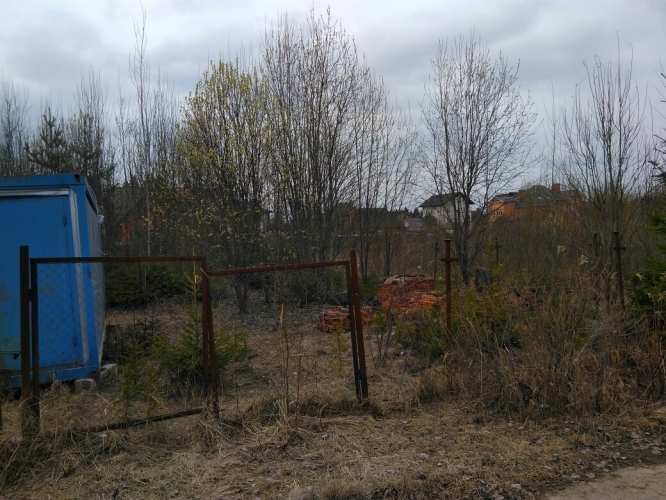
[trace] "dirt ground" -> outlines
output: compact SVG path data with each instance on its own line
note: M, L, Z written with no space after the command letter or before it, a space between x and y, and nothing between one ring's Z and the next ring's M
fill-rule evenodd
M220 423L202 414L132 429L89 433L59 430L52 421L44 435L34 440L18 440L18 408L13 402L4 407L5 431L0 438L0 469L3 499L259 499L311 500L318 499L421 499L456 498L500 500L538 498L550 500L611 498L616 492L624 498L664 498L665 486L651 486L666 470L666 407L632 408L628 414L574 419L570 417L523 419L484 412L473 402L457 398L425 399L421 391L427 369L422 359L395 346L383 362L376 362L379 339L374 331L365 331L370 399L365 407L356 402L349 345L315 329L318 306L284 312L268 307L251 316L237 317L231 309L217 308L215 323L246 330L252 355L234 364L225 377ZM68 395L68 404L86 408L112 400L108 395Z
M547 495L546 500L662 500L666 495L666 465L661 465L650 467L633 467L619 470L613 477L600 480L576 484L566 488L562 491L555 494Z
M606 427L603 434L612 436L613 444L597 431L568 434L556 422L520 423L498 419L480 423L464 409L446 401L386 416L349 412L318 418L300 416L299 421L262 423L261 418L247 418L241 430L227 429L223 431L193 417L129 431L102 433L90 436L54 456L44 458L22 474L19 482L4 489L0 496L7 499L154 499L189 498L212 499L422 499L457 498L506 500L519 498L570 499L621 498L664 498L658 482L646 487L664 470L663 464L655 469L624 469L624 463L647 462L655 450L664 453L663 444L643 451L640 444L661 434L652 433L634 440L626 429ZM642 419L635 427L644 426L650 420Z

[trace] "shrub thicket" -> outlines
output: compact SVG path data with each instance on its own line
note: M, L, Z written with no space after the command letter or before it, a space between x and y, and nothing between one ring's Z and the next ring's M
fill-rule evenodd
M518 300L513 292L493 292L480 297L473 292L457 300L453 326L453 345L447 350L445 339L444 318L440 315L412 319L399 329L399 342L436 361L432 369L423 375L419 398L425 400L452 394L470 398L478 403L484 411L525 414L529 416L563 414L582 415L603 412L619 412L631 405L663 400L666 396L663 340L653 333L644 319L600 303L599 294L583 279L577 279L542 292L538 300Z

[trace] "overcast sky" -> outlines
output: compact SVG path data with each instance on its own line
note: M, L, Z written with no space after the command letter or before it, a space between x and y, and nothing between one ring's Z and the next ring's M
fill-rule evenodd
M147 57L154 75L159 67L181 97L193 89L207 61L234 54L242 44L257 51L262 31L286 11L293 20L302 21L313 6L317 14L324 14L328 4L332 15L355 38L358 50L366 55L369 64L384 79L392 95L403 105L409 103L413 120L419 121L419 105L439 40L450 40L473 29L488 44L492 54L502 52L513 65L520 63L519 79L522 88L529 90L540 111L551 107L553 91L557 107L564 105L587 75L582 62L592 63L596 55L604 62L616 61L619 47L623 65L628 66L633 52L634 77L639 87L666 115L666 104L659 104L661 86L658 75L662 58L661 50L666 48L666 0L601 1L579 0L524 1L506 0L335 0L327 1L287 0L146 0L142 2L126 0L34 1L0 0L0 72L5 80L27 87L35 111L44 95L59 100L66 111L81 76L93 67L107 84L110 104L116 101L119 84L125 94L131 94L127 60L134 49L134 22L141 19L141 4L147 12Z

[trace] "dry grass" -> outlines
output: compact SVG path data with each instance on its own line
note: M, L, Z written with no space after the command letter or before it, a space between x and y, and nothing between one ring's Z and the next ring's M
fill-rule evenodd
M589 474L602 475L639 460L659 460L666 452L663 434L666 429L666 408L634 396L631 407L606 404L601 411L587 411L584 404L574 411L550 412L513 394L520 382L537 376L528 359L498 359L497 365L483 365L491 374L483 391L472 392L478 364L463 370L461 350L430 366L410 350L392 348L384 364L368 363L371 400L364 407L355 400L350 351L340 353L330 335L315 331L317 307L286 310L281 324L279 310L259 306L251 316L235 318L231 308L216 310L216 324L224 320L248 332L252 356L235 364L226 376L220 423L203 415L127 430L88 434L74 432L64 416L57 425L33 440L16 441L19 408L13 403L4 407L6 427L0 442L0 480L3 498L22 499L34 498L157 499L171 498L250 499L258 498L321 499L531 498L548 488L558 487ZM99 395L68 395L65 416L94 407ZM603 401L622 402L632 386ZM494 396L491 382L506 385L504 392ZM544 354L534 354L533 363L544 363ZM376 341L370 331L365 342Z
M640 316L609 309L584 282L576 286L561 286L540 292L539 302L527 306L505 291L480 296L472 292L463 293L456 302L458 309L454 317L457 323L452 349L447 349L421 383L419 398L427 401L454 394L477 404L477 410L527 418L563 415L579 418L592 414L607 414L620 415L626 411L663 401L666 396L666 373L663 340L657 332L652 332ZM413 347L426 352L442 338L444 318L413 318L420 327L408 329Z
M21 459L7 472L12 481L4 489L5 498L335 498L491 498L496 492L507 498L527 498L544 488L565 484L577 476L584 477L591 472L599 474L641 459L660 457L652 451L665 452L661 433L666 423L666 411L648 411L645 417L619 422L602 418L573 422L568 420L518 421L482 417L453 401L386 410L384 415L364 411L343 398L338 407L330 404L332 416L293 413L288 420L281 419L273 403L249 408L239 425L221 424L197 418L188 418L139 429L90 435L49 436L16 445L4 441L3 452L11 450Z

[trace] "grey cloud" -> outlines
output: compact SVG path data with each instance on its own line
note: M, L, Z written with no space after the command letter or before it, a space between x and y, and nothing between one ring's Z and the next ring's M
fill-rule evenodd
M393 98L404 104L409 100L413 115L418 115L418 104L431 71L430 60L435 56L438 40L452 40L461 34L469 38L471 29L488 44L494 56L501 50L513 66L520 62L519 78L522 88L530 89L537 106L551 102L553 87L559 106L563 105L586 75L582 62L592 63L596 54L605 62L616 58L618 32L623 59L627 62L631 44L634 55L634 75L641 88L650 87L651 96L660 84L655 74L660 62L659 52L666 42L666 4L663 0L574 2L565 0L526 2L511 0L455 2L413 2L390 3L331 2L331 13L356 40L358 51L367 55L368 62L384 80ZM128 59L134 48L133 20L141 18L139 3L104 0L95 3L53 4L10 3L7 16L0 18L0 69L5 77L25 84L40 96L51 92L66 101L70 99L81 77L92 65L109 85L109 100L113 101L118 81L126 93L132 92L128 76ZM287 11L291 19L301 21L313 5L311 0L282 2L240 1L147 0L148 60L155 78L158 67L181 97L191 91L210 60L232 56L243 46L257 54L263 29L276 22L279 14ZM315 14L325 13L326 2L315 2Z

